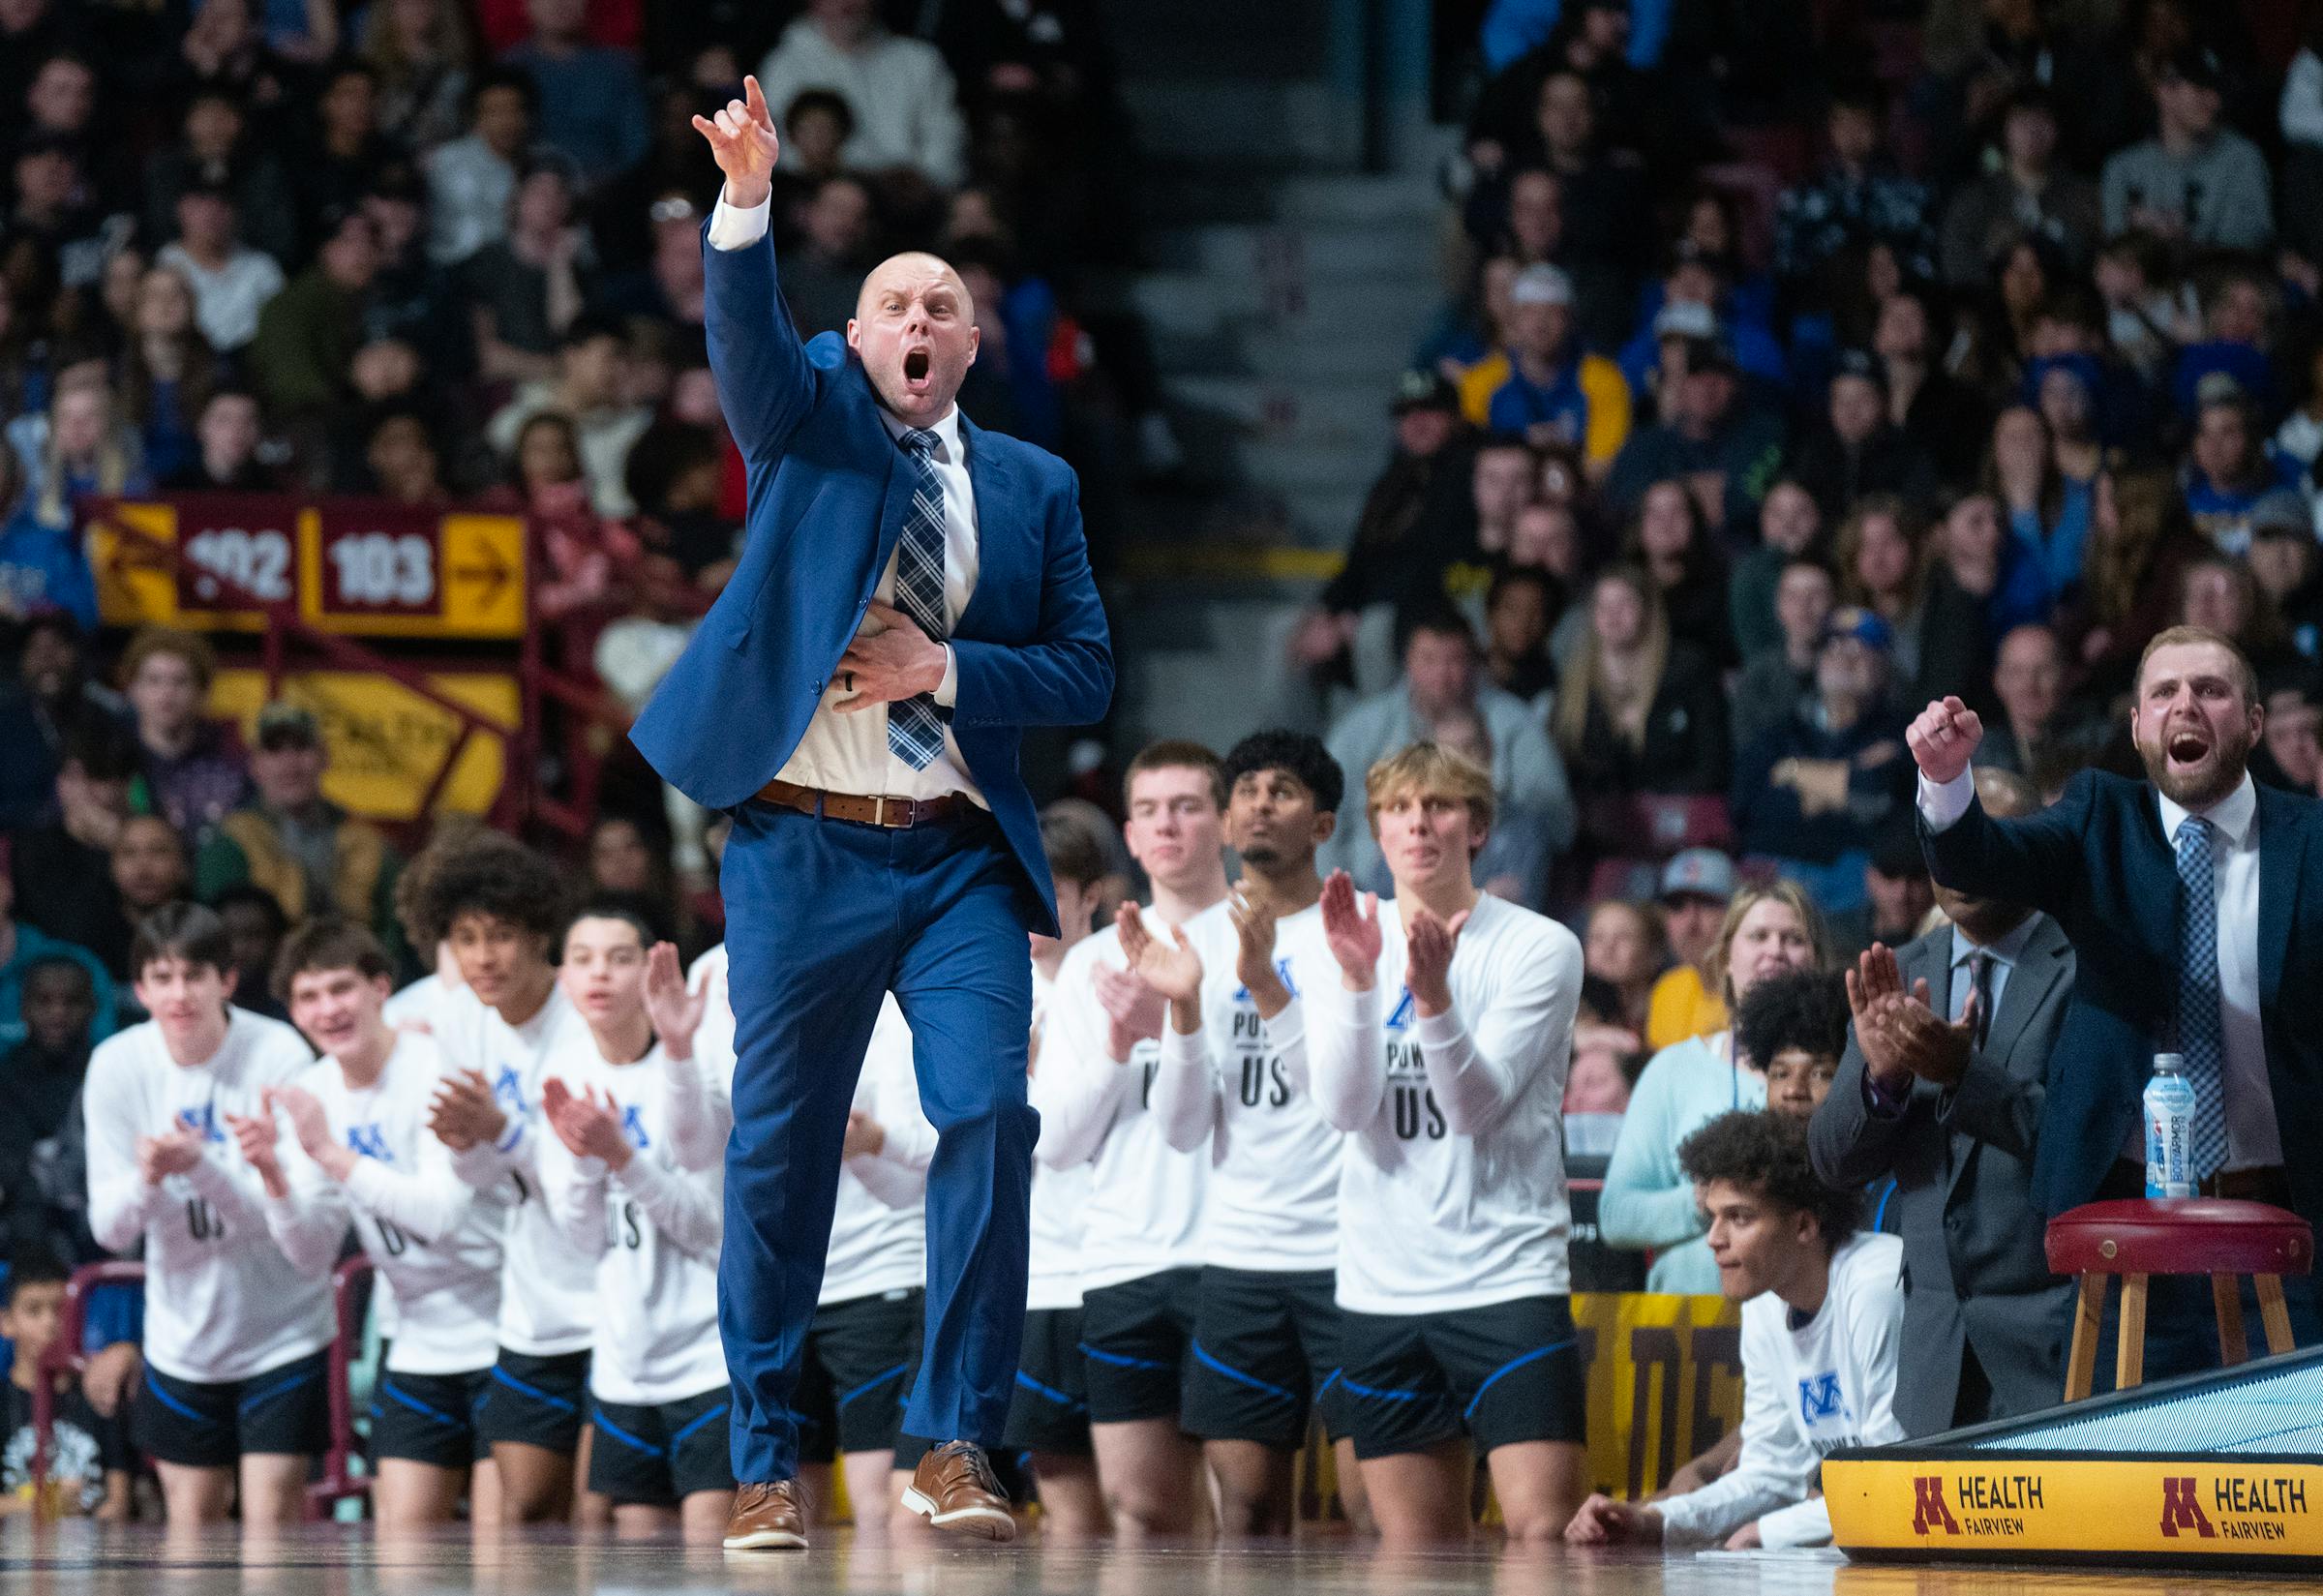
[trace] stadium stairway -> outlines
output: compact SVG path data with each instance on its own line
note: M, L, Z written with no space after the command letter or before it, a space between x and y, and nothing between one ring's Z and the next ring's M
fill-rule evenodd
M1120 619L1131 667L1123 683L1124 742L1162 733L1197 736L1221 747L1265 721L1318 715L1274 668L1290 621L1335 565L1388 446L1387 396L1441 303L1445 205L1434 176L1453 131L1404 125L1391 138L1388 170L1363 170L1361 103L1337 85L1347 76L1346 8L1324 0L1282 0L1235 9L1229 24L1212 0L1147 0L1115 13L1116 47L1141 147L1171 153L1145 170L1146 264L1131 290L1153 337L1171 420L1186 456L1182 469L1139 493L1130 510Z

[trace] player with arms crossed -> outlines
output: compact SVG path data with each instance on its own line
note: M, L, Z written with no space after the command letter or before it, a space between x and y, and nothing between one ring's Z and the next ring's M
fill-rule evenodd
M146 1372L132 1414L135 1439L155 1460L171 1525L224 1521L237 1499L245 1527L287 1525L301 1520L311 1460L327 1445L326 1348L333 1333L328 1273L303 1271L287 1258L266 1226L262 1179L234 1147L226 1120L266 1113L263 1094L301 1075L313 1056L294 1029L228 1005L236 976L223 919L206 908L170 904L141 923L130 949L136 1000L154 1017L103 1041L90 1059L83 1097L90 1227L100 1245L120 1255L144 1250Z
M293 1083L268 1091L263 1114L233 1122L241 1151L268 1185L267 1224L287 1256L302 1270L327 1276L350 1224L397 1309L372 1412L373 1514L382 1527L401 1528L453 1520L465 1494L475 1522L498 1521L498 1479L479 1422L497 1354L503 1239L514 1190L477 1192L456 1177L451 1152L425 1125L444 1072L442 1057L430 1036L396 1031L383 1017L391 965L373 933L351 921L310 919L292 931L278 954L273 983L293 1023L323 1055ZM305 1159L287 1167L278 1140L285 1120Z
M1343 1363L1336 1283L1343 1134L1324 1119L1308 1087L1303 1051L1282 1054L1267 1030L1299 989L1338 974L1323 942L1314 850L1333 832L1344 784L1340 767L1316 738L1269 731L1245 739L1226 755L1226 839L1246 869L1223 925L1197 947L1180 934L1164 945L1129 910L1120 932L1140 975L1172 1002L1154 1088L1154 1109L1174 1148L1211 1161L1187 1429L1205 1439L1205 1456L1219 1483L1223 1535L1289 1535L1295 1517L1293 1463L1316 1405L1341 1455L1340 1485L1352 1521L1364 1515L1345 1396L1335 1381Z
M1323 886L1322 926L1339 977L1316 982L1269 1026L1285 1054L1304 1042L1315 1098L1330 1123L1348 1133L1342 1183L1338 1301L1344 1313L1345 1383L1354 1400L1354 1439L1373 1518L1391 1545L1458 1541L1469 1533L1468 1447L1485 1457L1513 1544L1553 1542L1585 1494L1583 1369L1567 1298L1570 1218L1562 1165L1561 1106L1584 964L1578 940L1561 925L1470 886L1470 866L1494 818L1491 776L1461 755L1422 742L1375 764L1366 777L1366 811L1396 886L1395 912L1383 917L1342 871Z

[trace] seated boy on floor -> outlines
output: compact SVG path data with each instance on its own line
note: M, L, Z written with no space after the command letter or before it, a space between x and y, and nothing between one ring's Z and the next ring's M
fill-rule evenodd
M1857 1198L1824 1188L1809 1165L1803 1123L1765 1111L1734 1111L1711 1120L1679 1144L1679 1161L1710 1220L1708 1238L1728 1299L1743 1301L1741 1338L1746 1394L1740 1457L1733 1470L1700 1489L1651 1504L1621 1503L1600 1493L1586 1500L1565 1534L1569 1544L1772 1547L1825 1545L1831 1529L1819 1483L1821 1459L1843 1444L1878 1445L1904 1438L1892 1410L1903 1303L1900 1239L1857 1230Z

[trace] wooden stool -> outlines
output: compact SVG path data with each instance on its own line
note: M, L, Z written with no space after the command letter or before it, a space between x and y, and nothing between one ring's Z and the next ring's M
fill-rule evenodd
M2232 1367L2249 1357L2239 1294L2239 1277L2252 1277L2271 1354L2292 1351L2293 1338L2280 1281L2283 1273L2306 1275L2312 1267L2313 1248L2310 1225L2293 1213L2262 1203L2211 1198L2100 1201L2073 1209L2050 1221L2045 1238L2046 1259L2053 1273L2079 1277L2079 1292L2064 1397L2070 1402L2090 1396L2108 1276L2123 1276L2116 1389L2130 1389L2142 1382L2148 1280L2152 1275L2209 1275L2218 1328L2222 1366Z

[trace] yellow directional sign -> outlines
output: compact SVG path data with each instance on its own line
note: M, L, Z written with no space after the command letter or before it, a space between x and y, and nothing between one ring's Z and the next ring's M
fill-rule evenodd
M419 804L461 728L460 718L409 691L391 677L376 673L318 671L286 675L279 697L315 712L328 752L324 795L352 812L379 821L402 822L419 818ZM505 738L480 731L468 741L440 796L437 808L478 814L489 811L507 774ZM431 687L506 728L519 725L522 699L517 678L508 673L445 673L429 674ZM255 744L256 715L267 700L264 673L233 668L219 673L211 694L211 711L239 724L247 743Z

